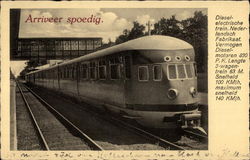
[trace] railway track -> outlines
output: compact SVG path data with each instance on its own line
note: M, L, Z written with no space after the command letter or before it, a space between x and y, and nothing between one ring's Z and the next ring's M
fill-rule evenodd
M75 126L68 120L62 115L55 110L44 101L42 99L38 99L44 104L42 106L39 102L34 100L34 93L30 90L23 86L24 85L20 86L18 82L16 82L19 90L22 96L24 103L28 110L33 123L38 134L41 147L44 150L75 150L79 149L84 150L104 150L90 138ZM56 118L46 109L47 108L56 114ZM63 125L59 122L57 118L58 118L65 124ZM69 132L67 128L70 128L70 132ZM43 106L45 104L46 108ZM36 98L39 98L36 96L35 94Z
M171 150L184 150L197 149L197 147L192 146L192 144L197 145L193 143L195 142L193 141L192 141L189 143L174 143L167 140L162 137L150 132L151 131L147 131L142 128L141 128L130 123L128 123L120 119L113 116L106 116L96 112L95 111L85 107L78 106L77 108L78 108L87 112L90 112L95 117L99 117L104 120L115 125L120 127L121 128L125 128L125 129L138 135L141 137L145 137L144 138L149 140L153 143L158 145L166 149ZM76 103L75 103L70 100L68 100L66 101L72 104L71 106L77 106Z
M115 125L130 131L140 136L150 140L151 142L156 144L166 149L171 150L185 150L188 148L190 149L194 147L192 147L185 145L184 147L177 144L171 142L159 136L152 133L141 128L121 120L122 119L117 118L113 116L106 116L100 113L97 113L95 110L87 109L84 107L82 107L78 106L78 108L87 112L92 112L90 113L94 115L94 117L99 117L104 120L109 122L110 123L115 124ZM67 101L73 105L71 106L75 106L76 104L70 100Z
M125 121L121 119L114 116L105 116L101 113L96 112L96 110L87 109L86 111L105 120L111 123L131 131L138 135L146 138L151 140L152 142L157 144L169 150L191 150L195 149L195 150L199 149L199 147L203 148L207 148L207 136L202 135L191 131L185 130L183 130L184 137L183 135L182 141L174 143L161 136L154 133L141 127ZM84 109L85 111L85 108L81 108L79 109Z
M185 138L183 135L180 141L175 142L171 142L165 138L152 132L135 125L134 125L131 123L126 122L118 118L109 116L109 118L103 117L106 121L110 121L110 122L132 131L133 132L143 137L150 139L156 143L161 146L169 149L170 150L191 150L195 149L196 150L200 148L198 147L204 148L204 145L206 145L207 139L208 138L204 136L190 131L188 131L186 132L190 134L189 135L187 138L185 133ZM201 141L201 138L203 138L203 141ZM198 137L199 135L199 139L197 139Z
M149 142L149 140L147 140L143 139L144 143L139 142L142 141L137 139L142 139L138 136L132 136L136 134L133 133L125 134L129 132L125 132L120 129L118 129L120 133L119 132L119 137L122 132L124 138L124 135L126 138L131 137L138 137L136 138L130 138L135 140L128 140L129 141L133 141L128 143L131 144L129 148L124 142L119 142L119 138L118 136L117 138L113 136L113 137L114 138L110 141L115 144L111 144L110 142L105 141L101 141L98 139L106 139L110 140L110 138L106 138L110 136L110 135L99 133L93 133L100 131L101 133L101 128L98 128L98 127L94 129L96 131L94 131L90 129L88 135L92 135L91 136L97 144L102 147L102 150L111 150L109 149L116 150L125 150L129 149L129 151L131 147L136 149L137 150L141 148L145 148L147 150L161 150L170 149L166 147L166 148L161 147L157 144ZM30 89L28 90L33 93L42 103L46 104L46 106L48 105L52 108L51 112L56 115L57 118L61 120L62 119L58 118L57 114L66 113L63 111L60 113L53 108L57 108L53 105L53 107L51 106L46 102L38 95L35 93ZM91 128L91 124L87 123L89 122L79 121L81 124L85 123L84 128L86 127L87 129ZM69 107L73 109L75 104L72 105L72 103L66 108L70 108ZM110 126L103 125L102 128L107 128L111 130L110 128ZM94 139L93 136L95 134L99 134L99 137L97 138L95 137ZM113 139L118 139L116 143ZM81 116L85 117L84 115L80 114ZM136 140L139 143L137 144L136 145ZM76 115L75 115L75 117L80 117ZM78 130L84 130L82 128ZM92 114L91 117L94 117ZM111 127L111 128L115 128L116 127ZM80 124L76 125L79 126L79 125ZM125 141L127 141L126 140L122 140ZM65 107L60 107L63 108ZM101 134L101 138L100 136Z
M151 140L153 142L169 150L191 150L195 149L196 150L200 148L198 147L205 148L207 141L207 137L187 130L183 130L185 133L181 141L176 143L172 142L161 136L151 132L151 131L144 129L136 125L133 125L133 123L130 123L115 117L116 116L103 116L102 114L94 112L92 110L88 110L86 111L90 112L96 116L97 116L105 120L105 121L109 121L110 123L114 124L131 131L141 136ZM186 135L189 134L189 136Z
M161 138L146 131L131 125L120 120L114 117L108 116L109 117L105 116L99 114L101 113L97 113L93 110L85 109L87 108L78 106L77 108L92 115L92 117L97 117L103 121L105 121L111 124L111 125L115 125L117 127L124 129L133 134L135 134L140 137L142 137L147 140L145 141L150 141L150 143L161 147L161 149L174 150L184 150L184 148ZM70 106L75 106L78 104L76 104L71 101L66 100L69 104L70 102Z
M194 139L198 140L202 142L207 142L208 141L208 137L204 135L197 133L194 132L189 130L183 130L184 135L192 139Z
M116 123L125 128L127 128L127 129L132 131L137 134L146 138L148 138L152 139L156 143L161 146L167 148L169 148L171 150L185 150L185 148L183 148L183 147L173 143L158 136L151 133L147 131L132 125L116 118L112 117L111 118L109 121L113 121L111 122Z

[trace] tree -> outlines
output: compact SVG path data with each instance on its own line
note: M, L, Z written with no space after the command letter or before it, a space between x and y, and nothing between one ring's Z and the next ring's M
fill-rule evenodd
M163 18L160 19L160 21L154 24L154 31L153 29L152 34L166 35L179 38L181 37L182 30L181 29L181 25L180 21L177 20L174 15L169 19Z
M194 13L194 17L189 18L181 22L183 27L183 39L193 45L195 50L196 56L196 60L198 68L198 72L202 72L206 71L207 61L207 57L208 53L207 48L208 50L207 43L207 16L205 15L200 11Z
M144 27L144 25L140 25L139 23L135 21L134 23L133 21L133 27L129 33L128 36L128 40L136 39L136 38L144 36L145 25Z
M118 44L122 43L126 41L128 41L128 35L130 31L127 29L124 30L122 35L118 36L118 39L117 37L115 43Z
M133 26L131 30L126 29L124 30L122 35L118 36L118 37L115 42L117 44L125 42L129 40L135 39L140 37L144 36L144 34L145 26L144 26L140 24L136 21L134 21L133 24Z

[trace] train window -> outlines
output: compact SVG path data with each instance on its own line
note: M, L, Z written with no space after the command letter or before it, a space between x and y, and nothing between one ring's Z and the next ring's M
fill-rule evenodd
M60 69L60 78L64 78L63 75L63 69Z
M110 77L112 80L117 79L119 79L121 77L120 66L121 59L119 57L116 57L112 58L109 60L110 64Z
M62 70L62 78L65 78L65 67L63 67Z
M96 79L96 66L95 62L91 62L90 64L89 71L90 75L90 79Z
M177 65L178 74L178 78L182 79L185 78L186 78L184 66L182 63L181 65Z
M187 64L185 65L186 69L187 77L190 78L194 77L192 75L192 65L191 64Z
M76 64L75 67L74 78L77 79L78 75L78 68Z
M64 78L67 78L67 69L68 68L64 67Z
M83 79L87 79L88 77L88 65L86 64L82 64L81 67L81 78Z
M50 72L49 71L45 71L45 72L47 75L47 79L50 79Z
M138 77L139 81L148 81L149 77L148 68L148 66L139 66L138 69Z
M67 78L71 78L72 72L72 68L70 67L68 67L67 72L68 75Z
M70 78L70 72L71 74L70 70L70 67L67 67L67 74L66 78Z
M72 68L72 79L74 79L74 81L77 77L77 66L75 64Z
M176 79L177 77L176 69L175 65L168 65L168 71L169 79Z
M65 78L68 78L68 69L69 68L65 67Z
M66 78L66 67L63 67L62 70L63 74L63 78Z
M106 79L106 66L99 66L99 78L102 79Z
M99 70L99 78L102 79L106 79L106 74L107 76L106 71L106 61L104 60L100 60L99 63L99 68L98 66Z
M111 79L119 79L120 77L120 66L117 64L113 64L115 65L110 65L110 73Z
M51 79L54 79L54 70L51 70Z
M58 79L58 70L56 68L55 73L55 79Z
M153 80L158 81L160 81L162 78L162 69L160 65L157 65L153 66Z
M74 79L75 79L75 73L76 69L72 64L72 67L71 76L72 74L71 78Z
M132 78L131 77L131 66L130 57L129 56L125 56L124 61L125 59L125 77L128 79Z

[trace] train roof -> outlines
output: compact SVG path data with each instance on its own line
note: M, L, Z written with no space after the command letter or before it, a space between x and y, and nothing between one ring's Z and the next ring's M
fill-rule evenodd
M157 35L154 35L150 36L146 36L132 40L123 43L107 48L79 57L60 64L44 69L32 72L30 73L33 73L54 68L58 66L62 66L81 61L93 59L100 57L106 56L115 53L128 50L169 50L167 51L174 50L180 50L193 49L193 46L186 42L180 39L168 36Z

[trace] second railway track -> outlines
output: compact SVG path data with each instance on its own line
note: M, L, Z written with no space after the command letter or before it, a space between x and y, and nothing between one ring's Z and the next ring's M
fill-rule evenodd
M71 132L53 115L44 107L44 104L40 103L28 89L22 85L20 86L17 82L17 85L24 101L27 108L30 114L31 119L35 127L35 129L39 138L41 149L46 150L88 150L92 149L97 150L101 150L103 149L99 146L91 142L91 139L88 139L88 137L79 131L73 126L68 122L66 125L69 127L74 128L74 132ZM68 120L63 119L66 121ZM63 118L62 116L61 119ZM82 140L84 139L85 141ZM35 147L38 148L40 147Z

